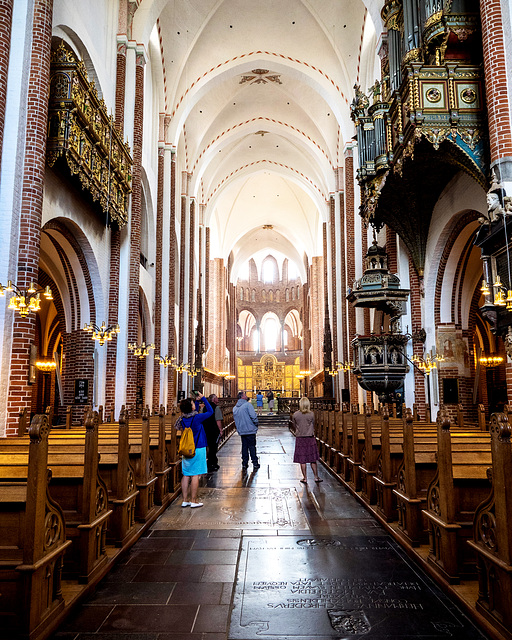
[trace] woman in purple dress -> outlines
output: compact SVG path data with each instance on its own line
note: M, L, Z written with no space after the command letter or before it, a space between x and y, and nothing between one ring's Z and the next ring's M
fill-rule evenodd
M299 410L293 414L292 419L295 431L296 439L294 457L294 462L300 464L303 477L300 482L307 483L307 463L311 465L314 476L316 482L322 482L318 475L317 461L320 457L318 451L316 440L314 436L314 414L310 408L310 400L306 397L302 397L299 403Z

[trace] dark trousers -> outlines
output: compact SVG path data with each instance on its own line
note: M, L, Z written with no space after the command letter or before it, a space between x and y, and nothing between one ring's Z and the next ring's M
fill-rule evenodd
M218 428L214 428L216 429L206 430L205 428L207 440L207 466L209 470L215 469L218 465L218 457L217 457L219 432Z
M256 434L248 434L246 435L241 435L242 451L241 450L242 462L242 466L248 466L249 459L249 455L250 455L253 466L258 465L258 459L256 453Z

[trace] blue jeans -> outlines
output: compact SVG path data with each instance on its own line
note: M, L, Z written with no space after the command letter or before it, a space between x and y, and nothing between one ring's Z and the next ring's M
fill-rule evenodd
M248 466L249 458L249 453L250 455L253 466L258 466L258 459L256 453L256 434L248 434L246 435L241 435L242 451L241 450L242 462L242 466Z

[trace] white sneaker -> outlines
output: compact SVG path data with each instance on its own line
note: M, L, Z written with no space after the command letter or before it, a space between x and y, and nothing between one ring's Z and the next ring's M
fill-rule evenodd
M190 502L182 502L181 507L186 507L191 506L192 503Z
M192 503L194 502L190 503L190 507L192 508L196 508L204 506L203 505L203 503Z

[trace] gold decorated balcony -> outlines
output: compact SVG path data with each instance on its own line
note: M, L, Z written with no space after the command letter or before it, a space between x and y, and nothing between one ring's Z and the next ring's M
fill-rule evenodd
M107 222L116 224L120 227L128 222L129 194L131 190L132 159L129 148L117 131L112 117L108 115L105 103L99 96L94 82L89 81L84 63L62 44L52 52L51 65L47 147L47 162L51 167L63 158L70 174L78 178L83 189L89 193L93 201L97 202L107 217Z

